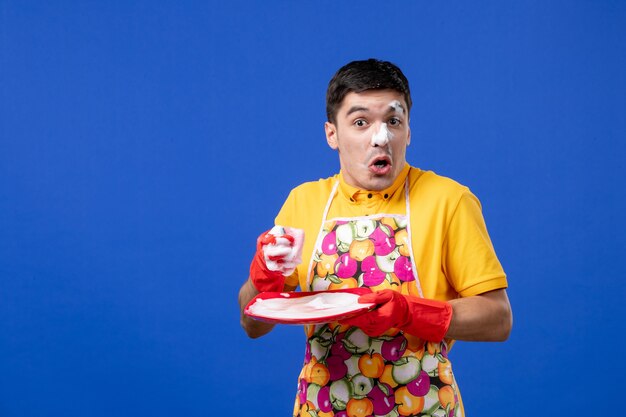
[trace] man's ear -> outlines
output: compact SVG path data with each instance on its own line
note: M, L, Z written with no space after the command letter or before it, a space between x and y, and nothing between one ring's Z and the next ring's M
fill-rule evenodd
M411 130L409 126L408 130L407 141L407 146L409 146L411 141Z
M337 150L338 146L337 137L337 130L336 126L332 123L327 121L324 126L326 136L328 145L332 149Z

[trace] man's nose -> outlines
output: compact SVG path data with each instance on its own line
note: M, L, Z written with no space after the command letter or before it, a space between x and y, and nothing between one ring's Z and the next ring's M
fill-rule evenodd
M390 133L387 127L387 123L381 123L377 126L374 125L375 129L370 142L372 147L386 146L389 141L389 137Z

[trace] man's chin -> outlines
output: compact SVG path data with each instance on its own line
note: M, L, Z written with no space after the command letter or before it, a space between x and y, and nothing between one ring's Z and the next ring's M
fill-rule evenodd
M388 188L394 183L395 177L390 174L382 176L375 176L371 178L368 182L368 190L375 191L381 191Z

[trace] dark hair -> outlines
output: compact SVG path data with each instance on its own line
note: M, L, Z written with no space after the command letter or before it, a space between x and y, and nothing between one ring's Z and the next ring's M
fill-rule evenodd
M409 84L407 79L399 68L391 62L374 59L355 61L351 62L340 68L330 81L328 86L326 98L326 109L328 121L335 124L336 113L346 95L351 92L359 93L368 90L372 90L391 89L403 94L408 107L407 114L410 110L412 103L410 95Z

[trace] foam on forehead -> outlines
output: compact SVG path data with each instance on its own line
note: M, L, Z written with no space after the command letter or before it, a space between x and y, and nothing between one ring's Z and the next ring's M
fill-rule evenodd
M389 107L393 108L397 113L404 114L404 108L400 102L399 100L393 100L393 101L389 103Z

